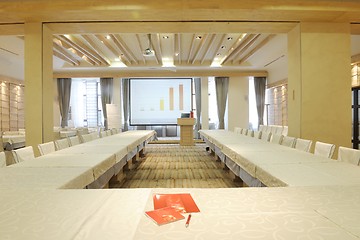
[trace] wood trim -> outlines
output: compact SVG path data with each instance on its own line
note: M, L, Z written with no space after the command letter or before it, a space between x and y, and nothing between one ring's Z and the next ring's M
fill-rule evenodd
M267 84L266 88L268 89L276 87L283 85L288 84L288 79L282 79L284 80L280 80L273 83Z

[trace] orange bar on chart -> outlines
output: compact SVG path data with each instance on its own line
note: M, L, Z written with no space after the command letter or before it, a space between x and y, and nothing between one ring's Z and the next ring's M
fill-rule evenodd
M174 89L175 88L171 87L169 89L169 107L170 111L173 111L174 109Z
M183 91L183 84L179 84L179 110L184 110L184 104L183 100L184 102Z
M160 111L164 111L164 99L160 99Z

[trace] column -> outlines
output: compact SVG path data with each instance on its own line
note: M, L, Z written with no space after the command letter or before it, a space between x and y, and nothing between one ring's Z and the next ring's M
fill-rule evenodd
M38 155L37 145L40 143L47 142L53 140L53 71L52 66L53 58L52 45L53 43L51 31L41 23L25 23L25 115L26 145L29 146L33 146L36 155Z
M201 122L202 129L209 129L209 104L208 106L209 101L208 82L208 77L201 77Z
M230 77L229 81L228 98L228 130L233 131L235 127L248 128L249 124L249 107L248 96L249 82L248 77Z
M350 25L347 23L301 23L288 34L288 68L289 72L288 83L288 115L289 135L297 137L306 138L314 141L322 141L336 144L336 146L351 146L351 93L350 58L351 54L350 47Z

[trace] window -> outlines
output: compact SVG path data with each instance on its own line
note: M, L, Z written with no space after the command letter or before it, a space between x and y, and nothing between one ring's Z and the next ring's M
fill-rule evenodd
M103 126L103 119L101 99L100 82L100 78L72 78L72 87L70 101L70 110L69 119L74 127L96 127Z
M209 129L217 129L219 124L218 117L217 104L216 91L215 82L215 78L213 77L209 77L208 82L208 88L209 96L208 100L209 100L208 104L209 108Z

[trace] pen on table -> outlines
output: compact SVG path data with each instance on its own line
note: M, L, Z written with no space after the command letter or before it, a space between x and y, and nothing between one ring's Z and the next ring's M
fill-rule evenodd
M185 224L185 227L188 227L190 222L191 216L191 214L189 214L187 220Z

